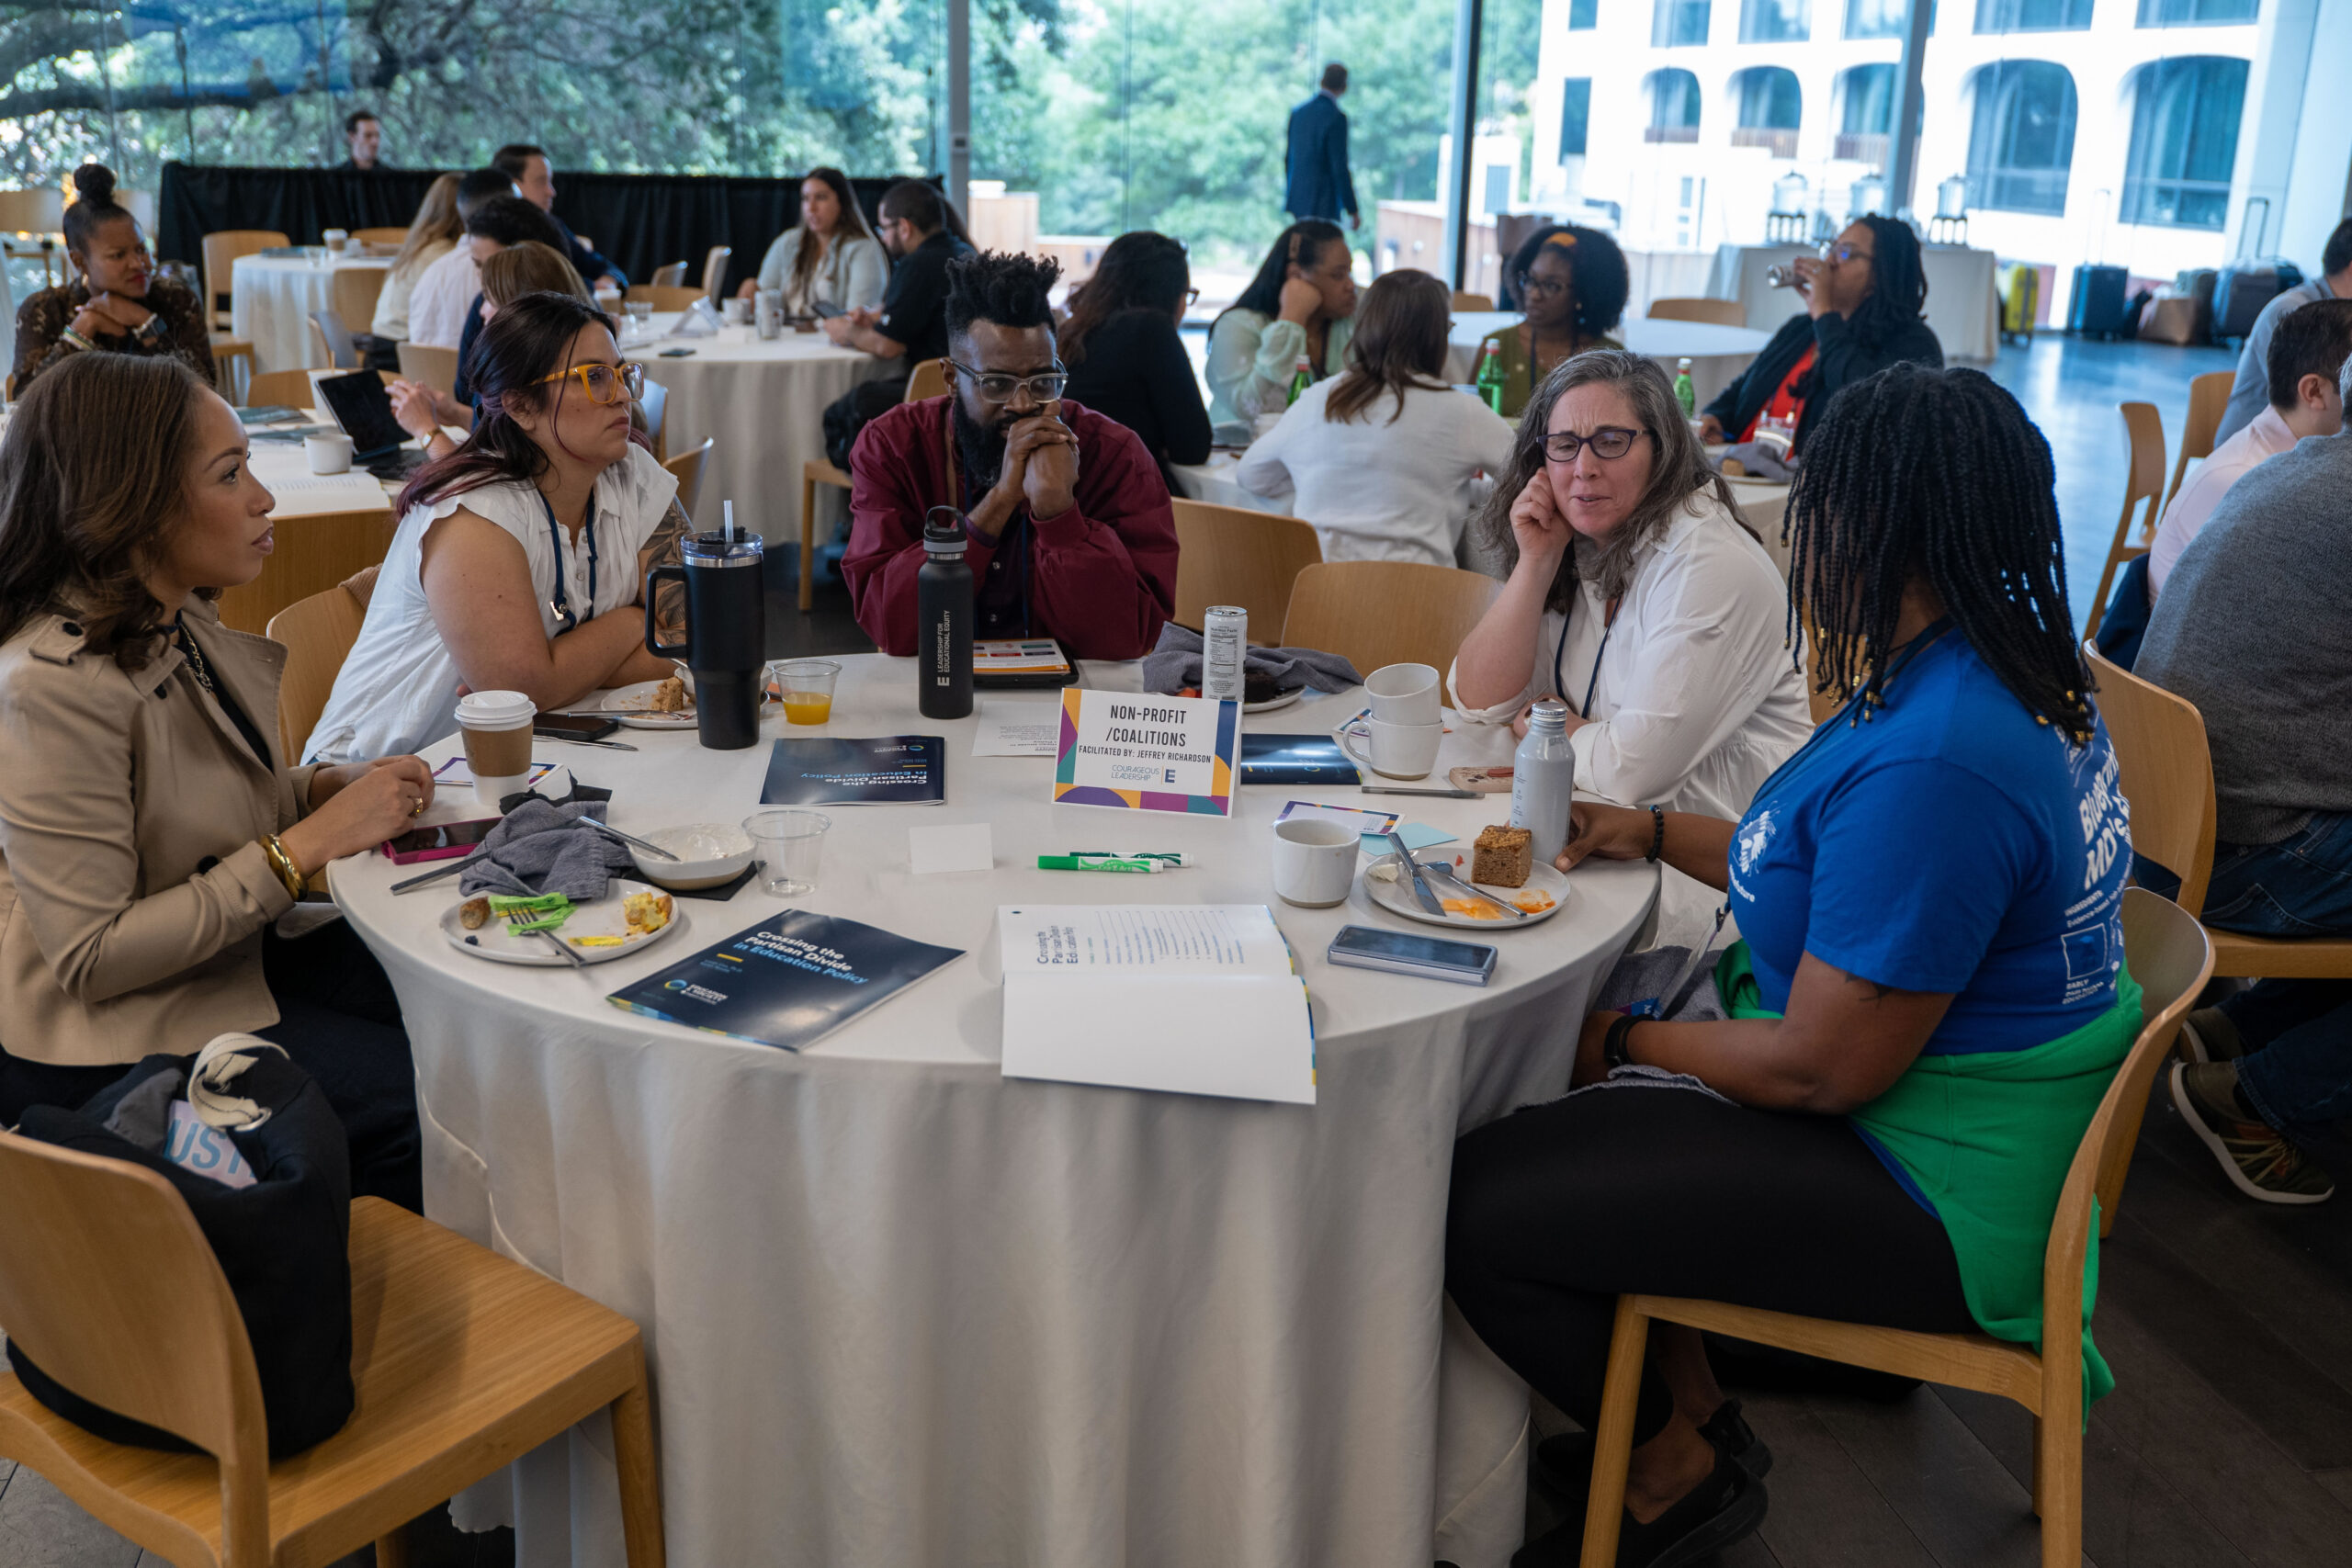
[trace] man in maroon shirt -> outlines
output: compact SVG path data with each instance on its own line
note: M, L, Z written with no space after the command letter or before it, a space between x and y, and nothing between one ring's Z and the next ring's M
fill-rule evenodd
M962 513L976 590L976 635L981 638L1053 636L1073 658L1130 660L1149 652L1172 608L1178 551L1170 498L1159 466L1136 434L1059 396L1067 376L1056 355L1048 293L1059 272L1053 260L987 252L949 262L945 314L954 389L949 396L897 405L865 425L852 453L852 530L842 564L857 621L887 654L908 656L916 650L916 588L926 512L945 505Z

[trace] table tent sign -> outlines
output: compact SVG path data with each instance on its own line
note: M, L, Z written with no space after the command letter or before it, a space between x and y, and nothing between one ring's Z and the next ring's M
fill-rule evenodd
M1147 811L1231 817L1241 706L1237 701L1074 689L1064 691L1053 798L1057 803Z

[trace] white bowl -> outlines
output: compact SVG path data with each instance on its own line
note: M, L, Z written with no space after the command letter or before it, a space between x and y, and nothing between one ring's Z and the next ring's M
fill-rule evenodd
M717 823L695 823L658 829L639 836L682 857L677 862L667 861L631 845L629 850L641 876L662 886L684 892L723 885L741 874L752 860L754 846L739 826Z

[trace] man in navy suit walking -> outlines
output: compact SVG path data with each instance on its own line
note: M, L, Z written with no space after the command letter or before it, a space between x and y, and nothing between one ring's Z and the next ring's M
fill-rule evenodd
M1348 87L1348 73L1343 63L1327 63L1318 91L1291 111L1288 123L1286 209L1293 219L1318 218L1336 222L1344 210L1351 229L1360 229L1361 222L1348 164L1348 121L1338 102Z

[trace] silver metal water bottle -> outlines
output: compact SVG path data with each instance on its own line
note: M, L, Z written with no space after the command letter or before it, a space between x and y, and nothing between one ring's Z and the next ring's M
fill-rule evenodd
M1566 732L1566 705L1549 697L1532 705L1527 733L1515 752L1510 826L1530 829L1534 862L1550 866L1565 846L1573 792L1573 752Z

